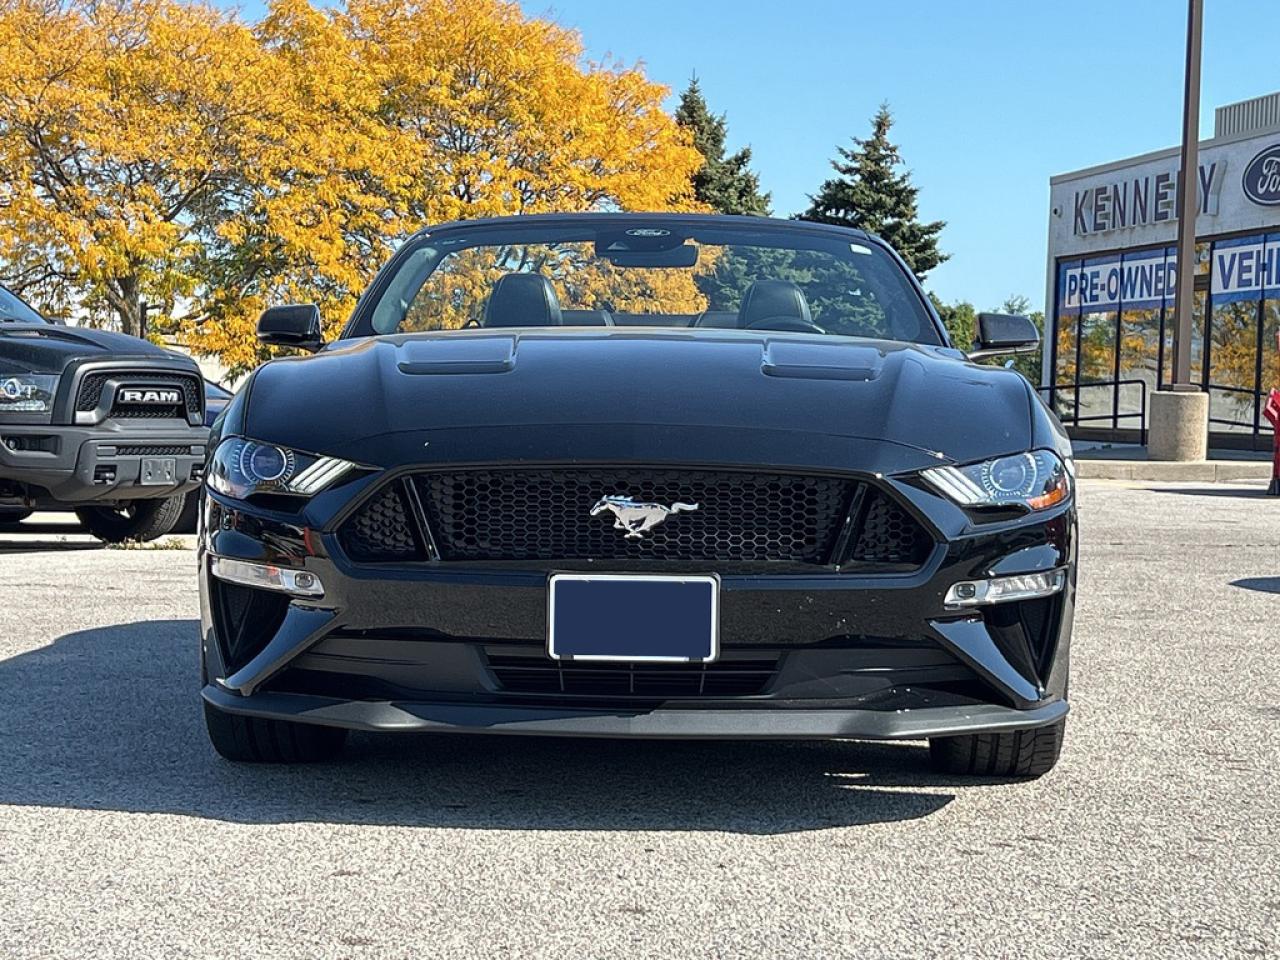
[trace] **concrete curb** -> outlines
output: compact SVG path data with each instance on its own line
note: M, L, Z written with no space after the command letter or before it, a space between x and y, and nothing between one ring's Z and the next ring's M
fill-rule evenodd
M1264 461L1250 461L1214 460L1186 462L1104 459L1076 459L1077 478L1146 481L1226 482L1268 480L1272 474L1272 463Z

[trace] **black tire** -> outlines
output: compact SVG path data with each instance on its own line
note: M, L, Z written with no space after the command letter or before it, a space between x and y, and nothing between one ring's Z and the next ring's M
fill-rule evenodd
M220 710L205 701L204 712L208 736L216 752L227 760L238 762L277 763L297 763L316 762L334 758L342 751L348 732L343 729L232 714Z
M23 508L9 509L11 508L0 509L0 530L15 528L19 524L30 516L33 511L29 509Z
M1062 748L1066 723L1064 719L1050 726L1009 732L934 738L930 740L930 757L935 770L953 774L1001 777L1036 778L1048 773L1056 764Z
M120 543L126 541L152 541L173 531L181 516L186 499L185 495L164 498L128 501L118 507L95 506L78 508L75 512L81 523L91 534L107 543Z
M199 507L199 489L192 491L185 495L183 509L171 532L181 534L193 534L197 532Z

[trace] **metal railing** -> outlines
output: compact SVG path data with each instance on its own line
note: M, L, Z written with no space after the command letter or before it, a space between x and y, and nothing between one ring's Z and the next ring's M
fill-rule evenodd
M1104 387L1112 387L1116 392L1116 403L1118 407L1118 388L1122 386L1135 385L1140 386L1140 408L1138 412L1120 413L1117 409L1110 413L1082 416L1077 413L1071 417L1063 417L1064 422L1077 425L1088 422L1108 420L1118 429L1118 420L1139 417L1139 433L1141 445L1145 446L1148 440L1147 419L1147 397L1149 386L1145 380L1139 378L1125 379L1079 382L1068 382L1036 388L1042 395L1048 393L1050 400L1055 393L1070 392L1074 395L1081 389Z

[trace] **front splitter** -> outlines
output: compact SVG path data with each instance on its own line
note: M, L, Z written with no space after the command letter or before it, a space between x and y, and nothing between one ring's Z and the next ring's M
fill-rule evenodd
M580 737L659 739L819 740L834 739L903 740L1033 728L1052 724L1067 716L1068 702L1056 698L1025 710L995 705L934 707L895 711L817 708L713 708L597 709L543 705L437 703L410 701L347 701L301 694L262 692L243 697L210 684L201 693L209 704L228 713L368 731L441 733L445 732Z

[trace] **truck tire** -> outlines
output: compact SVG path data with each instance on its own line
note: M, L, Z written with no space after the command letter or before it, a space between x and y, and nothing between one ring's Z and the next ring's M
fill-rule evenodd
M208 737L216 752L224 758L235 762L290 763L316 762L331 759L340 754L348 733L344 729L226 713L205 701L204 712Z
M1064 737L1066 719L1049 726L1009 732L934 738L930 740L930 758L935 769L952 774L1024 778L1037 778L1049 772L1055 765L1059 757Z
M25 508L0 508L0 530L6 530L16 528L19 523L29 517L33 511Z
M183 509L172 531L179 534L195 534L198 529L198 519L200 503L200 491L197 489L185 494Z
M185 502L185 495L164 498L130 501L118 507L95 506L78 508L75 512L80 521L92 535L108 543L120 543L126 541L151 541L171 532L180 518Z

